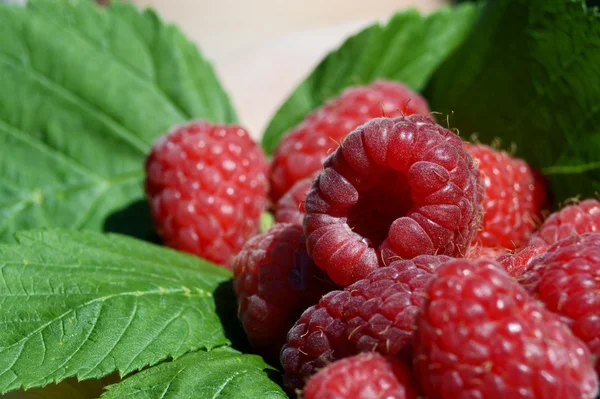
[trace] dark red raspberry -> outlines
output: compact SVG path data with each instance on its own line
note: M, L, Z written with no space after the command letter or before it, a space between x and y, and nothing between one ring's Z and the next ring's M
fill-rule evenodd
M427 289L428 295L418 319L418 329L415 335L414 360L415 372L425 393L431 397L443 399L466 398L537 398L541 399L572 398L595 398L598 381L592 365L591 354L582 342L574 336L556 315L548 311L505 273L493 261L457 259L447 263L438 269L436 276Z
M305 204L306 197L312 185L313 179L308 177L307 179L303 179L294 184L286 194L282 197L280 199L275 206L275 221L281 223L291 223L302 224L304 216L306 212L304 202Z
M357 86L348 88L338 97L331 100L308 116L303 122L285 134L274 153L271 168L271 199L275 202L299 180L313 176L320 170L325 159L343 140L345 136L359 126L374 118L383 117L392 117L415 114L429 115L429 109L426 100L403 84L389 81L378 81L366 86Z
M540 238L550 245L568 237L578 234L596 232L600 232L600 202L594 199L587 199L580 203L567 206L559 211L552 214L545 221L536 234Z
M531 269L522 276L520 280L521 284L537 298L543 302L548 309L560 315L576 336L586 343L596 360L596 371L600 373L600 315L600 233L588 233L583 235L568 237L555 244L544 254L535 258L531 263Z
M336 361L315 374L307 383L304 392L303 399L373 399L377 398L386 399L416 399L417 395L412 374L408 368L400 360L391 357L387 358L375 353L364 353Z
M395 261L390 266L378 269L366 278L347 287L342 291L334 291L327 294L314 306L306 310L287 335L287 342L281 353L281 362L284 372L284 384L290 392L302 387L307 378L319 369L336 360L362 352L376 351L389 356L404 355L413 335L416 314L423 299L423 293L436 268L450 258L443 256L420 256L410 260Z
M234 286L238 301L238 316L253 347L262 354L272 359L278 360L280 350L286 339L286 334L300 316L304 310L318 302L322 295L337 288L313 262L306 252L305 241L301 226L290 224L275 224L265 232L250 239L236 256L233 263Z
M506 254L499 257L496 260L510 276L515 278L520 276L531 267L532 260L537 256L544 253L548 250L549 246L542 240L534 237L527 246L518 252L513 254Z
M153 217L158 233L167 246L192 253L219 264L226 265L248 238L258 232L260 216L266 207L268 187L267 176L268 164L261 150L243 128L234 125L224 126L201 121L179 126L155 143L146 161L146 193L149 200Z
M542 223L542 214L546 207L547 201L547 190L545 181L542 175L533 169L523 160L512 157L504 151L497 151L488 146L465 143L465 148L477 162L481 173L485 188L483 206L484 212L483 223L473 242L474 245L493 248L505 248L511 250L516 250L526 245L534 230Z
M423 254L437 254L463 257L481 221L482 186L474 161L463 148L459 137L419 114L407 117L374 119L349 134L342 145L325 162L324 169L318 176L305 202L306 213L304 223L308 250L318 266L327 272L332 280L341 285L347 285L364 277L377 268L396 259L408 259Z

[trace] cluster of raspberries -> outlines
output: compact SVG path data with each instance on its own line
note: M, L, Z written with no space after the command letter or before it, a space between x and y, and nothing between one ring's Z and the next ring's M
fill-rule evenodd
M402 84L380 81L367 86L352 87L308 116L304 121L284 135L270 162L242 127L197 122L177 127L155 144L146 164L146 190L157 230L165 244L200 256L233 270L239 319L255 351L282 368L287 392L309 399L344 398L566 398L595 398L598 393L600 340L600 203L593 198L572 204L547 217L548 195L544 177L522 160L488 146L463 142L456 134L434 122L425 99ZM259 231L261 213L268 211L274 214L276 223L265 231Z

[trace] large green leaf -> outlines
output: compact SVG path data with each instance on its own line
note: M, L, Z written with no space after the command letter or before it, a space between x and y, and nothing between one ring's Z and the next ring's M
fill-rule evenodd
M435 74L428 92L433 109L447 113L453 111L452 122L465 137L477 131L480 140L487 143L499 137L505 145L516 143L517 155L526 159L548 176L556 202L578 195L591 196L600 190L600 128L598 122L600 111L600 20L596 11L587 9L583 0L489 0L485 5L483 12L470 37L459 51Z
M24 232L17 235L18 244L0 244L0 358L0 392L43 385L72 376L80 378L97 378L116 371L124 374L158 362L170 356L176 358L190 351L212 348L229 343L217 312L219 302L215 297L231 276L229 271L195 257L124 236L65 230Z
M217 122L230 122L236 119L231 106L212 69L192 44L174 26L164 25L152 11L141 13L132 6L115 1L108 9L96 7L90 0L30 0L27 7L0 5L0 239L11 238L14 231L42 226L53 226L130 232L145 237L151 230L148 211L143 202L143 162L153 140L174 125L192 119L206 119Z
M369 83L379 78L401 81L416 90L422 89L438 66L443 62L464 39L470 30L477 14L477 8L470 4L462 6L443 8L427 16L422 16L415 9L398 13L385 25L377 23L352 36L338 49L327 56L307 79L303 81L277 112L265 132L262 144L267 152L273 152L281 136L289 129L297 124L311 111L319 107L327 100L340 94L343 89L352 85Z
M278 385L269 379L268 373L277 373L259 357L254 355L245 355L229 348L220 348L207 352L197 352L186 355L176 361L164 363L143 371L116 384L108 387L108 392L103 395L102 399L158 399L170 397L179 398L215 399L220 398L246 398L250 399L263 398L288 398Z

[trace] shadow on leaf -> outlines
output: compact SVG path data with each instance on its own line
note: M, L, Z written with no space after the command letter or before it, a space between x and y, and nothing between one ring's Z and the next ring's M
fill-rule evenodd
M123 208L114 212L106 218L104 225L104 232L117 233L130 236L154 243L160 244L160 240L155 232L153 227L151 214L149 206L146 200L138 200Z
M216 311L225 331L226 336L232 343L233 348L243 353L251 353L252 349L240 323L237 317L237 302L233 287L233 281L229 280L220 284L213 293L216 307Z

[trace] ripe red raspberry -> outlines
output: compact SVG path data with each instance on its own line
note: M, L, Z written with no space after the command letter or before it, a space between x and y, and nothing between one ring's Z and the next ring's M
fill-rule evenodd
M389 356L405 355L415 327L415 318L420 304L423 300L423 292L436 268L450 258L443 256L420 256L410 260L396 261L388 267L378 269L367 277L341 290L328 293L315 305L305 311L288 334L286 343L281 352L281 362L284 372L284 383L289 392L302 387L307 378L317 370L336 360L362 352L376 351Z
M338 97L331 100L311 114L302 122L283 137L273 155L270 178L271 184L271 198L274 203L298 181L312 176L320 170L325 159L343 140L345 136L359 126L374 118L418 114L429 115L429 109L426 100L403 84L389 81L378 81L366 86L357 86L348 88Z
M600 374L600 363L598 359L600 355L600 233L589 233L581 235L569 237L560 241L552 246L545 254L535 258L532 262L531 269L522 276L520 280L521 284L538 299L542 301L548 309L560 315L576 336L586 343L596 360L596 370Z
M387 358L375 353L364 353L336 361L323 369L308 380L304 392L303 399L371 399L375 398L396 399L416 399L417 395L411 372L400 360L391 357Z
M559 211L552 214L545 221L536 234L540 238L550 245L573 235L594 232L600 232L600 202L594 199L587 199L580 203L567 206Z
M302 225L304 216L306 212L304 202L305 204L306 197L312 185L313 179L311 178L307 178L299 181L293 185L283 197L281 197L275 206L275 221L281 223L294 223Z
M243 128L234 125L224 126L201 121L179 126L155 143L146 161L146 177L145 188L158 234L168 246L198 255L219 264L226 265L248 238L258 232L260 216L266 207L268 187L267 176L268 164L261 150Z
M253 347L263 354L273 359L278 359L281 347L285 342L287 333L305 309L318 302L322 295L337 288L313 262L306 252L305 241L301 226L290 224L275 224L265 232L250 239L236 256L233 263L234 287L238 301L238 316Z
M492 149L488 146L465 143L465 148L478 163L485 188L483 204L484 214L482 225L472 244L493 248L505 248L511 250L516 250L526 245L533 232L542 221L542 213L546 206L546 184L542 175L531 168L525 161L512 157L505 152Z
M326 271L332 280L341 285L347 285L364 277L377 268L395 259L408 259L423 254L438 254L463 257L481 221L482 186L474 161L463 148L459 137L419 114L407 117L374 119L349 134L342 145L325 162L324 169L318 176L305 202L306 214L304 220L308 251L319 267Z
M437 274L427 289L427 298L418 317L418 329L415 335L414 360L415 372L424 391L428 396L442 399L459 398L550 398L595 398L598 381L593 368L590 352L580 340L572 334L556 315L548 311L516 282L503 272L495 262L483 260L476 261L457 259L447 263L438 269Z
M542 240L534 237L526 247L514 254L506 254L499 257L496 260L510 276L515 278L520 276L531 267L532 260L537 256L544 253L548 250L549 246Z

